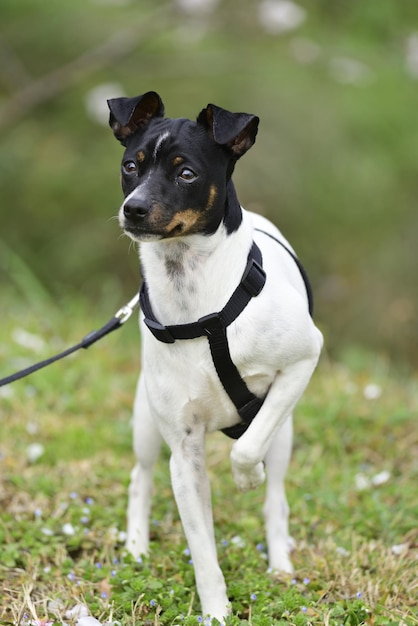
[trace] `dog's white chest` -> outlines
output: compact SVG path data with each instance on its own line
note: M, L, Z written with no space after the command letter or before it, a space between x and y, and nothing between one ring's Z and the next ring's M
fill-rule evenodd
M185 428L197 423L202 424L207 432L212 432L236 423L238 419L236 410L224 389L214 367L206 337L192 340L177 341L175 345L156 344L154 338L149 337L145 344L144 377L149 403L157 419L166 423L172 428L174 424ZM266 388L266 377L251 376L253 386ZM148 350L148 343L152 344L152 349ZM149 333L148 329L144 329L144 333Z

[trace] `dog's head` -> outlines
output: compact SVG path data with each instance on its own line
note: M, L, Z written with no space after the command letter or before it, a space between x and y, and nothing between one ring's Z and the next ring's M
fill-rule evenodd
M164 118L164 106L159 95L153 91L133 98L117 98L108 101L110 112L110 124L115 136L125 148L122 163L122 186L125 198L119 213L120 225L131 238L138 241L176 237L195 233L208 234L214 233L224 218L228 184L236 162L254 143L258 127L258 117L244 113L233 113L211 104L201 111L195 123L185 118L174 119Z

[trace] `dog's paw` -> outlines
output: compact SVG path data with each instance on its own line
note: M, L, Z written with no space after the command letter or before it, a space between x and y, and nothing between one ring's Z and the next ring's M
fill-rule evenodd
M284 550L280 553L276 553L273 558L270 555L269 561L269 565L271 570L275 572L280 572L290 574L294 573L294 569L288 553L288 552Z
M126 541L125 546L128 551L134 558L138 558L141 556L146 556L148 553L148 546L147 542L142 541L139 537L139 533L137 534L129 534L129 532Z
M231 459L232 472L235 483L240 491L245 491L256 488L264 482L265 478L264 463L260 462L254 465L248 465L240 464Z
M285 540L279 539L273 542L273 545L269 544L268 550L269 556L269 565L271 570L275 572L280 572L290 574L294 571L292 563L290 559L290 553L294 550L296 545L294 539L288 535Z

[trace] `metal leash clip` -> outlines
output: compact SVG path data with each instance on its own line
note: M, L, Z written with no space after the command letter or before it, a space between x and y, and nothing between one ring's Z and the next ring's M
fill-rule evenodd
M138 307L139 305L139 294L138 292L132 300L131 300L120 309L119 309L115 315L115 318L119 319L121 325L125 323L131 316Z

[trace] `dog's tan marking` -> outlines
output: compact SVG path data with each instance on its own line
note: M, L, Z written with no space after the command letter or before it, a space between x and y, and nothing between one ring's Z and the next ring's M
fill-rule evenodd
M137 159L139 163L142 163L145 159L145 155L143 151L141 149L137 154Z
M200 215L199 212L192 209L186 209L175 214L172 219L166 227L166 231L167 235L172 236L177 236L192 232L197 223L198 224Z
M208 201L206 208L206 210L210 210L212 208L217 196L217 188L213 183L210 187Z
M177 166L183 163L184 162L184 158L180 156L176 156L173 160L172 162L174 166Z

